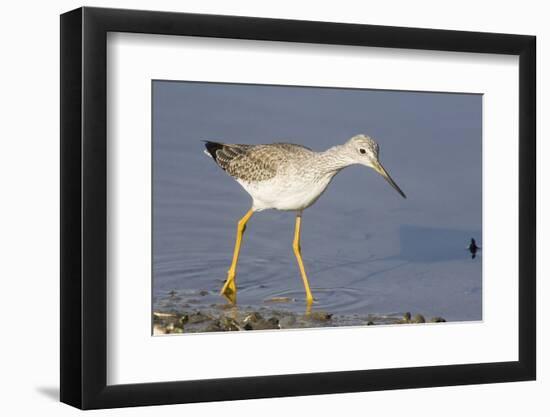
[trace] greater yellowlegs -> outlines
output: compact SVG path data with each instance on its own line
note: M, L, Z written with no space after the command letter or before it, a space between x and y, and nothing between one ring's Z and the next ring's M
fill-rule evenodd
M316 202L336 174L345 167L356 164L360 164L375 169L404 199L406 196L392 179L379 161L379 145L367 135L360 134L353 137L343 144L332 147L323 152L316 152L304 146L287 143L280 143L256 145L226 144L205 140L205 153L214 159L218 165L237 181L252 198L252 208L238 221L236 239L232 262L221 292L230 302L236 303L237 289L235 279L242 238L247 224L253 213L267 209L273 209L289 211L296 211L296 218L293 245L304 286L308 305L314 302L301 256L300 237L302 211Z

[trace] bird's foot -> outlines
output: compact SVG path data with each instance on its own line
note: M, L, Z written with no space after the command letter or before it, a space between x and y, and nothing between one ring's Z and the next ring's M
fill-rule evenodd
M235 281L235 273L230 270L228 274L228 277L220 293L225 298L231 303L235 305L237 298L237 289Z

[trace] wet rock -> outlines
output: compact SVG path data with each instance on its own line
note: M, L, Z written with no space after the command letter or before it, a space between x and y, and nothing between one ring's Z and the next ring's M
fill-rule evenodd
M153 334L154 336L158 335L162 335L166 334L165 328L163 326L159 325L154 325L153 328Z
M276 317L272 317L267 320L267 324L273 328L278 329L279 327L279 319L276 318Z
M218 323L222 330L227 331L237 331L241 330L241 326L233 319L229 317L222 317L219 321Z
M412 322L413 323L425 323L426 321L423 315L419 314L417 314L413 317Z
M160 299L161 309L153 312L153 334L158 335L176 333L193 333L252 330L288 329L324 327L388 325L411 323L424 323L428 321L420 314L416 314L411 318L411 313L382 315L371 313L367 315L355 314L345 315L333 314L326 311L291 311L283 305L244 306L227 304L208 304L199 310L197 306L185 308L180 303L177 310L163 305ZM436 316L428 320L433 323L445 322L444 318Z
M165 331L169 333L171 333L172 332L174 328L174 324L172 322L168 323L165 327Z
M443 318L438 316L431 318L430 322L434 323L438 323L445 322L447 321Z
M279 321L276 317L272 317L267 320L262 319L257 322L254 323L250 322L245 325L244 329L247 330L264 330L279 329Z
M280 328L290 328L295 327L296 321L296 317L293 315L285 315L279 319L279 324Z
M263 318L261 314L257 312L252 312L245 317L243 321L245 324L250 323L255 323L261 320L263 320Z
M190 324L195 324L202 323L206 321L212 320L213 319L205 314L204 314L199 311L199 312L194 313L187 316L187 322Z
M209 332L213 332L220 331L224 330L219 321L212 321L205 327L200 331Z
M205 290L201 290L199 293L200 296L205 296L209 294L209 292Z
M315 312L311 312L308 317L313 320L318 321L328 321L332 318L332 314L322 311L313 311Z

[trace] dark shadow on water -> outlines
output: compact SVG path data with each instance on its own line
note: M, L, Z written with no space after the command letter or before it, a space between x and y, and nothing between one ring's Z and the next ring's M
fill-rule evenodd
M400 253L399 258L412 262L432 262L458 260L469 258L470 254L467 249L471 238L476 238L477 241L481 241L481 230L462 230L439 228L434 228L411 225L402 225L400 228Z

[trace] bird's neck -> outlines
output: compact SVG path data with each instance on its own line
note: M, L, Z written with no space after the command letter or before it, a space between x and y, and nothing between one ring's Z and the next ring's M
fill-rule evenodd
M317 158L317 162L319 165L319 171L326 175L332 176L338 173L344 168L353 164L354 162L349 160L351 159L347 156L342 145L339 145L332 147L323 152L319 152Z

